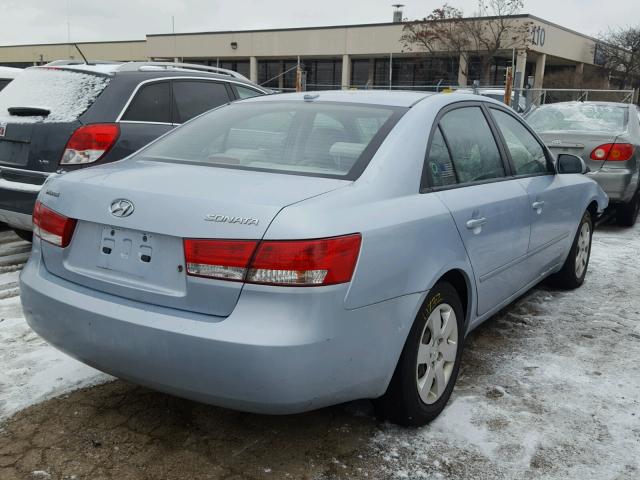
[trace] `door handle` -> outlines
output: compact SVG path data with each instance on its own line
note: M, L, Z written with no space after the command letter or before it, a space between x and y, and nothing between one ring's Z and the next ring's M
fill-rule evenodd
M471 219L466 222L466 227L470 230L474 230L474 233L479 233L481 229L481 227L485 225L487 223L487 219L484 217L476 219Z
M543 201L537 201L532 204L532 208L537 211L537 212L539 215L542 211L545 204L545 202Z

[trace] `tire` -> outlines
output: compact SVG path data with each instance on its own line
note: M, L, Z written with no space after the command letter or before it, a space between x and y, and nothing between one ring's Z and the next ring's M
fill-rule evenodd
M625 227L630 227L634 226L637 220L638 216L640 212L640 190L638 190L630 202L619 207L616 213L616 219L618 224Z
M582 218L568 256L561 270L550 277L550 283L555 287L568 290L580 287L583 283L587 272L590 256L593 231L593 221L590 212L586 211Z
M437 417L445 407L451 395L458 375L464 340L464 314L460 298L456 291L449 283L440 282L430 291L415 320L409 334L389 386L385 394L374 402L378 417L405 426L423 426Z
M32 242L33 236L33 232L25 230L19 229L14 229L15 234L23 240L30 242Z

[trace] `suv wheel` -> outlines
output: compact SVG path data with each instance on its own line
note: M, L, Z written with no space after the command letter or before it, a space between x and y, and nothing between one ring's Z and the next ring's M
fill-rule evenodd
M23 240L30 242L32 242L33 236L33 232L25 230L19 229L14 229L15 234Z
M422 426L436 418L445 407L451 395L458 374L464 338L464 315L460 299L455 289L448 283L440 282L431 290L420 311L411 329L392 379L386 393L375 401L377 414L383 418L405 426Z

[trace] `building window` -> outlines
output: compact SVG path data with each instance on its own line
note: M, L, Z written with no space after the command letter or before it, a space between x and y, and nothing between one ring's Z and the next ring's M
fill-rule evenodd
M296 84L296 70L297 60L267 60L258 62L258 84L268 88L284 90L295 90Z
M353 86L362 87L366 86L369 82L369 71L370 59L353 59L352 62L351 83Z
M304 59L303 63L307 73L306 81L308 90L340 89L342 78L342 59L332 59L312 60Z
M249 61L220 61L219 67L231 70L236 72L248 78L249 78L250 74L250 70ZM212 64L215 66L215 63Z

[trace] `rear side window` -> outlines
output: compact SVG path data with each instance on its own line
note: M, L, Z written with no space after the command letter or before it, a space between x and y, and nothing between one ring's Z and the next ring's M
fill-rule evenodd
M446 144L439 128L437 128L433 137L429 154L427 161L427 167L430 171L433 187L439 187L457 184L454 166Z
M390 130L407 109L392 107L344 104L293 102L249 102L234 103L212 111L185 125L141 152L145 158L162 161L195 163L221 167L353 179L359 176Z
M0 90L4 89L11 81L11 80L0 79Z
M217 107L230 101L228 93L225 84L211 81L173 81L173 88L174 105L173 114L173 123L183 123L207 111Z
M440 126L448 144L459 183L468 183L505 177L505 171L501 156L489 125L480 107L464 107L445 113L440 122Z
M529 131L517 120L510 115L502 111L495 109L491 109L494 118L504 138L515 168L516 175L526 175L546 173L548 172L546 157L543 148Z
M39 121L48 122L73 122L89 108L110 82L110 77L76 70L69 70L57 68L36 67L26 69L0 92L0 120L16 123L23 123ZM12 107L36 107L50 111L46 117L38 116L19 117L10 115L7 109Z
M238 98L241 99L249 98L261 95L263 95L263 93L253 89L236 85L234 85L233 88Z
M138 90L122 119L128 121L171 123L170 84L167 80L163 82L157 82L144 85Z

